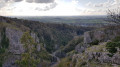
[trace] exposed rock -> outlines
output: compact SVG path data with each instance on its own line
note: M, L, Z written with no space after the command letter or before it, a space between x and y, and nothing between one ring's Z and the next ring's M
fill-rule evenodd
M8 28L6 28L6 35L9 40L9 52L10 52L14 54L20 54L24 52L23 44L21 44L20 40L23 34L24 33L20 30ZM31 33L31 35L33 38L34 40L35 38L35 42L38 43L39 43L39 39L36 35L35 33ZM40 44L37 45L37 50L40 51Z
M84 35L84 43L87 44L92 42L91 36L89 32L85 32Z
M100 41L105 42L114 38L117 36L119 36L120 32L120 28L119 30L117 26L117 28L115 27L113 28L107 28L99 30L97 30L86 32L84 34L84 43L87 44L88 44L96 40Z
M38 45L37 43L37 51L38 51L42 50L39 48L41 48L39 43Z
M120 66L120 54L116 53L113 57L109 57L108 54L110 53L106 52L90 52L86 54L88 56L87 59L90 60L94 59L99 61L101 63L106 63L119 64Z
M59 51L55 53L55 56L61 58L65 57L66 55L66 53L61 51Z
M6 28L6 35L9 40L9 52L13 53L14 54L20 54L24 52L23 46L20 41L21 36L22 38L23 32L22 31L14 29Z
M75 51L79 53L83 53L88 46L89 48L89 44L83 44L82 43L78 44L75 48Z
M36 43L39 43L39 39L37 35L35 33L31 33L31 37L34 39Z
M116 53L112 58L111 60L113 62L111 63L118 64L120 65L120 54L118 53Z
M20 67L15 63L16 61L17 60L21 57L18 55L9 55L5 60L2 67Z
M37 51L40 51L41 46L40 46L39 42L39 38L38 37L35 33L31 33L31 37L34 39L37 44Z

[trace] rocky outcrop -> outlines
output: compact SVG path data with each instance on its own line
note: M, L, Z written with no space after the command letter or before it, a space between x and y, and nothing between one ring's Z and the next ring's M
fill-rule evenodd
M86 53L87 57L88 55L87 59L90 60L94 59L99 61L101 63L109 63L116 64L120 65L120 54L118 53L117 52L114 56L113 54L113 57L108 56L109 53L107 52L89 52L91 53Z
M24 52L23 44L21 44L20 40L24 32L20 30L11 28L6 28L5 32L6 36L9 40L9 44L8 51L11 52L9 53L13 55L10 55L6 56L5 61L4 61L2 66L5 67L18 67L16 63L16 60L20 59L20 54ZM38 43L39 43L39 39L38 38L35 33L31 33L31 35L33 38L34 40L35 38L35 42ZM40 47L41 49L40 44L38 44L37 47L37 51L40 51ZM1 39L1 38L0 37L0 39Z
M9 52L13 53L14 54L20 54L24 52L23 46L20 41L21 36L22 38L23 32L22 31L14 29L6 28L6 35L9 40Z
M111 28L110 26L109 28L105 28L103 29L97 30L86 32L84 34L84 43L87 44L88 44L95 41L96 40L100 41L101 43L101 41L104 42L105 42L114 38L115 38L115 37L120 35L120 29L117 28L120 28L120 27L113 27Z
M31 36L35 41L37 44L37 51L40 51L40 47L41 49L39 42L40 44L38 36L34 33L32 31Z
M66 53L61 51L57 51L55 54L56 57L62 58L66 56Z
M79 43L81 44L79 44L75 47L75 51L79 53L83 53L88 46L89 48L89 44Z
M16 64L16 60L20 59L20 56L18 55L8 55L3 64L2 67L20 67Z
M24 52L23 44L21 44L20 40L24 32L23 32L20 30L8 28L6 28L6 35L9 40L9 52L13 53L14 54L20 54ZM35 33L31 33L31 35L37 44L38 42L39 44L39 40ZM40 51L40 44L37 45L37 50Z
M32 32L31 35L31 37L36 41L34 42L39 43L39 39L37 35L36 34Z

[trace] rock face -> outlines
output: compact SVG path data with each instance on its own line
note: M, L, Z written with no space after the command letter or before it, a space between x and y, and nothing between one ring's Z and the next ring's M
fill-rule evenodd
M109 28L111 27L98 30L90 31L84 33L84 40L83 44L78 44L75 49L79 54L77 54L73 55L72 60L74 63L75 59L77 63L79 60L83 60L81 62L83 61L88 62L92 60L94 61L95 60L102 64L106 63L111 64L115 64L120 65L120 54L119 52L115 53L111 58L108 54L111 54L106 50L106 46L105 48L107 42L112 39L113 39L117 36L120 36L120 29L117 28L120 28L120 26L116 26L118 27ZM90 46L88 45L91 43L95 41L96 40L100 41L99 42L99 43L98 45ZM86 45L88 46L85 46Z
M24 32L23 32L20 30L8 28L6 28L6 35L9 40L9 52L10 52L14 54L20 54L24 52L23 44L21 44L20 40ZM40 43L39 42L39 40L35 33L31 33L31 37L33 37L33 40L34 38L36 43ZM40 45L38 44L37 46L37 50L40 51Z
M87 44L88 44L96 40L100 41L105 42L114 38L120 34L120 29L117 29L120 27L114 27L112 28L107 28L99 30L97 30L86 32L84 34L84 43Z
M61 51L59 51L55 53L55 56L61 58L65 57L66 55L66 53Z
M78 44L75 48L75 51L79 53L83 53L88 46L89 48L89 44L80 44L82 43Z
M39 42L40 44L39 39L35 33L31 33L31 37L34 39L37 44L37 51L40 51L40 47L41 49Z
M109 63L116 64L120 65L120 54L118 53L116 53L113 57L109 57L108 54L110 53L106 52L89 52L91 53L86 53L87 57L88 55L88 60L92 60L93 59L97 60L101 63Z
M23 46L20 42L20 38L22 37L23 33L22 31L14 29L6 28L6 35L9 40L9 52L13 53L14 54L20 54L24 52Z
M21 44L20 40L24 32L21 31L21 30L9 28L6 28L5 32L6 36L9 40L9 45L8 50L11 54L12 52L12 55L8 55L3 64L3 67L18 67L16 63L15 64L16 60L20 59L20 54L24 52L23 44ZM39 40L35 33L31 33L31 38L32 36L34 40L35 38L35 42L38 43L39 43ZM40 51L40 44L38 44L37 47L37 51ZM0 38L1 40L1 36Z
M90 32L85 32L84 35L84 43L87 43L85 44L90 43L92 42L92 41L91 37Z
M8 56L4 62L2 67L20 67L15 63L16 61L17 60L21 57L17 55L10 55L12 56Z
M36 43L39 43L39 39L35 33L31 33L31 37L35 40Z

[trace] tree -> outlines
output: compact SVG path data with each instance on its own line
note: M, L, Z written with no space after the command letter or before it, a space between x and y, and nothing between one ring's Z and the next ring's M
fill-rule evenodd
M22 55L21 53L21 57L20 61L17 61L18 64L22 67L36 67L36 66L39 61L35 59L34 53L36 44L34 40L30 35L29 32L25 32L22 37L21 39L21 43L22 43L25 50L25 51Z
M107 15L108 21L111 22L118 24L120 24L120 9L118 8L119 9L108 10Z

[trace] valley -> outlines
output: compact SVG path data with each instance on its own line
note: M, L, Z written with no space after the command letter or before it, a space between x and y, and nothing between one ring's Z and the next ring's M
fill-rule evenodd
M102 24L102 26L98 26L95 24L97 26L90 26L74 25L63 23L48 23L36 21L27 20L23 19L12 18L6 17L2 17L1 15L0 20L0 57L0 67L34 67L35 64L35 67L97 67L98 65L101 67L109 67L120 66L119 45L120 37L119 39L120 33L120 26L118 25L114 25L110 26L108 22L107 25ZM116 46L110 46L114 44L116 44ZM26 44L31 45L33 46L27 46ZM26 57L27 58L25 60L24 57ZM26 63L29 62L33 64ZM29 66L29 65L33 65L34 66ZM24 42L25 44L26 46L24 46ZM28 56L29 59L27 59ZM110 50L115 50L113 51Z

